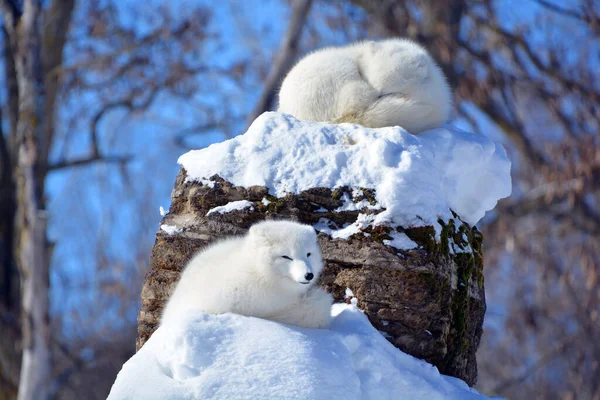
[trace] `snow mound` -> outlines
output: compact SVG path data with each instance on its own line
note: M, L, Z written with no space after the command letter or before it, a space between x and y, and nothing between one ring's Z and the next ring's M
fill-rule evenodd
M139 352L124 364L110 392L108 400L141 399L311 399L315 400L390 399L482 399L487 398L467 386L463 381L440 374L435 367L401 352L386 341L357 308L345 304L335 304L331 310L334 318L330 329L307 329L260 319L232 314L214 315L197 312L178 325L160 327Z
M351 124L332 124L298 120L287 114L268 112L257 118L245 134L201 150L191 151L181 156L178 161L187 171L188 180L203 181L216 174L238 186L249 187L255 185L267 186L273 196L282 197L288 192L296 194L309 188L322 187L334 188L343 186L376 190L377 207L385 208L373 221L373 225L410 226L435 225L439 217L446 220L452 217L450 209L457 213L465 222L474 225L503 198L511 193L510 163L502 146L483 136L465 132L450 126L424 132L416 136L399 127L371 129Z

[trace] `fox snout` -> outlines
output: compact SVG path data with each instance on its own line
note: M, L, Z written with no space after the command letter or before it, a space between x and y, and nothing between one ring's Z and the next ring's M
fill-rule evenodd
M314 278L314 274L310 263L303 261L294 261L291 266L291 274L293 279L299 283L308 284Z

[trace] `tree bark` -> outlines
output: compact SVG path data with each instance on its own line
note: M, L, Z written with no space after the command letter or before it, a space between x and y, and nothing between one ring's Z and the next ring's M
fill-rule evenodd
M19 359L20 355L19 344L20 333L19 322L20 307L19 294L19 280L17 267L14 256L14 231L16 204L15 197L16 193L13 175L13 162L9 148L9 142L0 126L0 326L2 326L2 337L0 341L0 399L11 398L16 396L19 377L20 364Z
M40 177L43 185L45 180L45 175L48 171L48 157L54 137L54 119L56 111L56 101L58 97L62 73L63 49L67 39L67 33L75 4L75 0L54 0L44 14L44 18L41 53L42 57L44 77L44 82L46 93L44 104L44 115L45 119L44 130L42 138L41 155L41 159L44 164L43 176Z
M7 99L6 111L0 115L0 121L7 120L7 132L0 125L0 318L3 334L0 340L0 398L16 398L18 387L21 355L20 346L21 331L20 326L20 296L19 277L15 249L16 186L15 182L16 156L16 130L18 111L18 89L14 59L15 42L13 38L16 27L16 11L9 2L0 1L0 9L2 13L4 22L2 27L3 41L2 53L5 69L5 76Z
M47 256L46 227L46 219L42 187L39 177L43 175L40 170L40 140L44 131L44 121L43 108L45 94L41 56L41 42L40 31L42 6L39 1L30 0L25 2L17 31L19 35L15 60L19 92L19 116L17 124L17 202L20 208L17 213L17 251L22 280L22 313L23 351L18 398L22 400L47 398L51 374L49 323L49 260Z
M2 272L0 280L3 295L0 310L3 323L6 323L8 336L2 347L3 356L0 361L13 360L20 350L16 345L22 335L22 356L18 386L18 399L48 399L52 375L49 317L49 274L50 256L46 234L47 224L44 195L44 184L47 172L47 159L51 148L54 129L54 116L59 85L59 68L62 62L62 53L75 0L54 0L44 9L41 0L25 0L21 10L17 2L0 0L6 38L4 53L8 99L8 116L10 132L0 134L0 187L2 191L0 198L0 257ZM16 385L15 372L0 368L0 381L12 386ZM20 282L14 272L14 265L18 266ZM14 293L20 284L20 299ZM1 395L13 396L11 389Z

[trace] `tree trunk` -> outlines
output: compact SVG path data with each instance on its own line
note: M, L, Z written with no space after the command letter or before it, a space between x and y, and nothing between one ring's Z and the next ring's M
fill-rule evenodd
M20 362L20 340L21 334L19 324L20 307L19 294L19 279L16 261L14 255L14 234L16 203L16 188L14 183L13 162L4 133L0 127L0 326L2 326L2 338L0 338L0 399L16 397L19 378Z
M15 144L18 109L18 89L14 58L15 41L10 33L15 31L13 19L9 17L11 11L7 4L1 3L4 16L4 23L2 30L4 47L2 53L4 63L7 100L6 113L2 113L0 121L7 119L8 132L0 125L0 320L3 334L0 340L0 399L16 399L19 379L21 348L20 312L21 308L20 296L19 275L15 251L16 186L15 181L16 157Z
M339 303L345 301L346 288L351 289L360 307L376 328L395 346L407 353L436 365L442 373L460 378L472 385L476 382L477 366L475 355L481 337L483 320L486 307L483 280L482 238L476 228L470 228L456 220L442 221L443 228L438 240L433 227L406 228L405 233L420 247L409 251L393 249L382 242L389 237L391 228L382 226L354 235L347 240L333 238L321 232L318 236L325 264L319 283L330 292ZM283 199L270 196L266 187L254 186L245 190L215 176L212 185L186 181L186 171L182 168L176 180L169 212L161 223L175 226L181 230L171 235L159 229L150 260L150 267L142 291L142 305L138 319L138 350L158 327L162 309L180 276L180 272L193 253L213 241L227 236L244 234L253 223L265 219L289 219L312 225L324 218L337 224L337 228L356 220L359 211L332 211L343 204L344 195L351 196L355 202L362 201L348 189L313 188L296 195L288 194ZM239 200L253 201L253 209L206 215L209 209ZM363 190L362 197L368 200L374 195L372 191ZM266 197L271 203L262 202Z
M15 60L19 93L19 115L17 125L17 168L16 173L18 210L16 223L17 227L17 252L22 281L22 312L23 352L19 388L19 400L47 398L51 374L49 323L49 259L47 255L46 226L46 218L41 181L40 142L44 129L43 105L44 101L44 83L41 56L41 40L40 33L42 5L39 1L31 0L25 2L23 11L17 31L19 35Z
M44 184L47 172L47 158L52 144L55 112L63 50L75 0L54 0L44 8L40 0L25 0L21 9L18 2L0 0L5 38L4 59L7 85L9 133L0 132L0 259L1 265L0 288L2 292L0 316L7 333L2 342L0 362L0 382L8 388L0 391L1 396L12 397L18 381L18 399L47 399L52 377L49 318L49 248L46 236L47 221L44 196ZM17 345L22 335L22 361L18 380L19 363L14 361L21 349ZM20 274L14 273L17 265ZM20 285L20 300L17 293Z

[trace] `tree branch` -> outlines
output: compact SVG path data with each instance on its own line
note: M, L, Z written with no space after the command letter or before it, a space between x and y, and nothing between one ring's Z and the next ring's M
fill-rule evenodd
M8 0L0 0L0 12L3 16L4 26L12 37L15 33L15 31L18 21L22 14L22 12L14 1Z
M185 141L186 137L189 135L197 134L211 129L216 129L221 128L224 124L221 122L213 122L207 123L197 125L180 131L174 135L174 141L176 145L186 149L192 149L192 147L187 145Z
M409 2L392 0L382 0L378 1L368 0L349 0L354 4L360 7L377 18L386 29L391 33L400 36L406 36L415 39L415 30L408 29L415 27L410 25L412 22L409 17Z
M546 9L562 15L570 17L588 23L592 23L592 18L589 15L583 14L573 10L564 8L558 5L545 0L531 0L533 1ZM599 22L599 18L594 18L593 20L597 23Z
M555 358L563 353L566 346L575 339L572 336L564 339L556 346L543 355L535 362L520 374L509 378L494 387L491 392L493 394L501 394L509 388L513 386L521 383L528 379L532 375Z
M491 22L490 18L485 18L479 15L471 14L470 16L477 25L477 26L486 28L497 34L507 41L507 47L514 49L515 46L519 46L539 71L543 72L565 86L568 90L577 91L585 96L595 103L600 103L600 94L591 89L589 85L573 80L561 74L560 69L553 65L548 66L536 53L523 37L514 34L503 29L497 24Z
M471 76L464 76L459 81L459 85L457 92L473 102L482 111L499 126L516 145L525 158L535 166L539 166L547 163L542 155L533 145L526 135L523 126L516 121L511 121L500 111L500 107L488 93L473 92L481 90L482 84ZM489 68L490 72L489 83L489 87L494 87L504 80L495 69L492 63L492 59L490 53L486 50L476 50L467 41L459 40L459 44L472 56Z
M458 105L457 109L457 113L468 121L474 133L481 134L481 130L480 129L479 124L475 118L466 110L465 106L462 103Z
M85 166L95 162L114 163L124 164L132 160L133 156L132 155L116 156L117 155L109 156L103 156L99 154L87 157L63 161L48 165L48 172L56 171L62 169L74 167Z
M52 143L55 129L54 123L55 105L59 90L61 81L61 76L55 72L62 63L63 59L63 52L74 7L74 0L52 0L49 6L45 11L43 15L43 23L41 51L43 63L43 70L46 93L44 108L45 125L43 134L40 140L40 161L44 164L48 163L48 157Z
M1 183L6 175L6 170L11 169L9 168L12 163L11 158L11 154L9 151L7 140L5 137L4 131L2 127L2 110L0 107L0 181Z
M581 199L576 199L575 204L568 208L564 208L564 203L568 200L568 196L573 193L574 188L578 186L583 186L588 187L588 192L598 188L598 184L594 185L594 182L599 180L595 176L591 176L585 181L582 179L574 179L563 182L552 182L531 190L526 194L525 198L519 201L510 203L502 203L497 206L497 211L502 214L509 215L519 218L524 216L538 213L545 215L557 221L566 220L576 228L594 237L600 237L600 216L594 211Z
M72 353L67 345L57 340L53 340L53 343L63 354L69 361L71 365L63 369L52 381L49 393L49 399L52 400L57 399L60 390L67 382L73 373L83 370L88 364L81 358Z
M261 114L266 111L272 109L277 90L282 81L284 76L290 69L298 50L298 45L306 19L312 4L312 0L294 0L290 20L284 39L265 82L264 89L253 111L249 114L248 121L248 125Z
M148 97L137 105L134 101L133 94L131 97L113 102L106 105L99 111L95 114L90 123L90 131L92 147L92 153L93 157L99 157L100 153L98 141L98 126L102 118L110 111L120 108L125 108L132 112L144 110L150 106L162 88L156 87L146 96Z
M20 352L15 350L15 345L21 338L20 322L15 313L8 310L0 303L0 326L2 326L2 339L0 342L0 369L2 372L0 375L0 396L7 396L10 398L16 394L19 379L20 363Z
M98 127L100 120L109 112L121 108L126 108L130 110L134 107L131 99L126 99L128 100L118 101L107 105L94 115L90 122L90 131L92 151L92 157L99 157L100 153L98 141Z
M8 121L9 131L7 137L8 144L7 145L8 151L13 154L16 154L16 137L18 118L19 95L19 91L15 61L16 45L16 40L13 39L8 31L5 23L2 27L2 31L4 36L3 45L3 52L5 69L7 97ZM16 162L16 155L14 155L12 160Z

